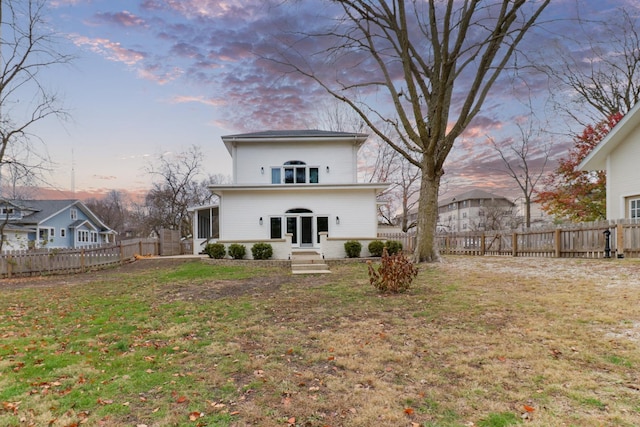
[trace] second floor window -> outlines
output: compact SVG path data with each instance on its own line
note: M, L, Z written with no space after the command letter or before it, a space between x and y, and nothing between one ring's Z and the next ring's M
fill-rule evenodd
M71 210L70 208L70 216L71 220L77 220L77 210L72 208Z
M310 167L301 161L289 161L284 163L284 165L280 167L272 167L271 170L272 184L290 184L313 183L318 183L319 179L319 167Z

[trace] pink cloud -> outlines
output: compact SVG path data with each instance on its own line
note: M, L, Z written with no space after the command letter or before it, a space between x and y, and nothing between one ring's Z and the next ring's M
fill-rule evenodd
M135 15L127 10L115 13L99 13L95 15L94 20L101 23L112 24L117 26L126 27L146 27L147 25L144 19Z
M179 104L184 103L197 103L210 106L216 107L226 105L226 102L222 100L210 98L206 98L203 96L176 96L171 99L171 103Z
M99 38L91 38L84 36L76 35L72 37L74 44L80 47L85 47L94 52L99 54L112 61L124 63L128 65L133 65L145 59L147 55L143 52L125 48L118 42L114 42L107 39Z

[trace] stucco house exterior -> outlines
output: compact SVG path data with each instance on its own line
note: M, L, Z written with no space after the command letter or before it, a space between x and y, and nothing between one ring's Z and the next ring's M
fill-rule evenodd
M16 200L0 199L0 222L2 226L3 251L44 248L78 248L110 243L114 241L116 232L107 226L79 200Z
M640 158L640 103L637 103L616 125L578 166L579 170L587 171L606 170L606 215L608 220L627 219L640 219L640 168L637 163Z
M200 253L207 242L238 243L245 245L248 257L251 257L250 248L254 243L263 242L272 244L275 259L289 259L294 251L314 251L327 258L341 258L345 256L344 241L357 240L363 244L363 256L367 256L367 243L377 238L377 196L388 184L358 182L357 153L367 138L367 134L313 130L293 130L288 131L269 131L223 136L222 140L233 160L232 185L211 185L210 190L219 197L219 205L194 208L194 253Z

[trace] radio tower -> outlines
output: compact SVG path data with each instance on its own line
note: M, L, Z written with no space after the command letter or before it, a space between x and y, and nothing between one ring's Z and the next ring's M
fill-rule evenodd
M72 155L71 174L71 191L74 197L75 197L75 165L74 150L72 147Z

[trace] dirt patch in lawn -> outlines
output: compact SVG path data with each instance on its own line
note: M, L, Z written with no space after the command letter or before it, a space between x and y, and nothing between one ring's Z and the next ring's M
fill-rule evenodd
M326 278L320 276L304 275L293 276L283 269L281 274L273 274L237 280L217 280L204 283L178 283L162 289L160 297L166 300L207 300L223 298L230 298L248 295L269 295L279 290L282 286L292 284L299 286L317 286L326 282ZM195 261L191 258L166 258L158 257L142 259L115 267L83 273L60 275L22 277L0 280L0 290L13 290L37 287L54 287L83 285L100 281L108 280L114 276L123 276L150 273L154 271L164 271L176 268L185 263Z
M322 278L318 276L293 276L289 274L277 274L268 276L237 280L228 280L212 281L200 284L188 283L179 283L162 289L159 298L169 301L181 300L186 301L212 300L226 298L232 298L246 296L251 296L257 298L269 297L278 292L284 286L295 284L298 287L308 287L319 286L326 282L326 278Z

